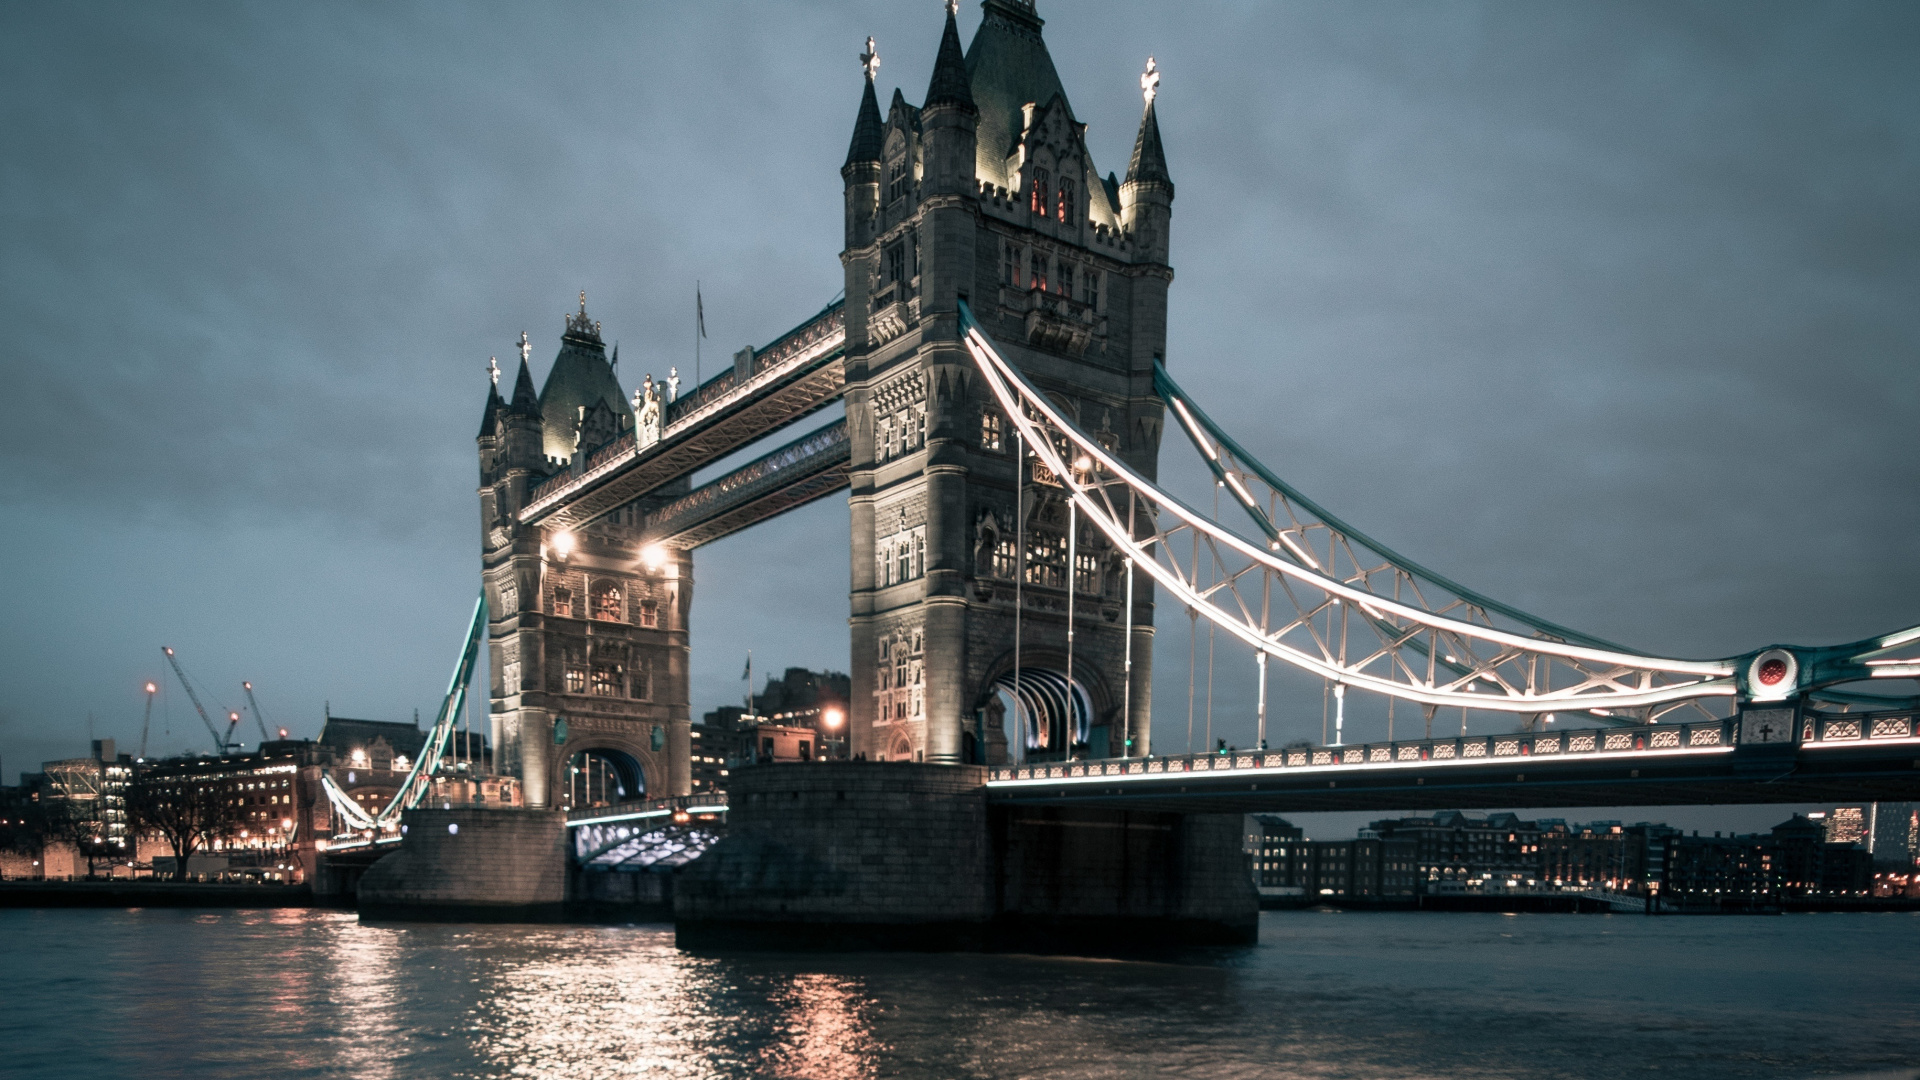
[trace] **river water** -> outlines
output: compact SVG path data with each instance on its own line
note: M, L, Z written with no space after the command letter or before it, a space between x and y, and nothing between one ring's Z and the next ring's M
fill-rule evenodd
M1687 1077L1913 1076L1920 1061L1920 916L1875 914L1711 917L1266 912L1259 946L1142 963L1015 955L781 954L694 957L675 950L671 927L361 926L352 914L308 910L220 911L0 910L0 1077L135 1078L795 1077L1196 1077Z

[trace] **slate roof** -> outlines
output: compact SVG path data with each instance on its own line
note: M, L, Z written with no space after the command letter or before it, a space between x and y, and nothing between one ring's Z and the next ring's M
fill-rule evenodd
M1126 181L1153 182L1164 184L1171 190L1172 182L1168 171L1159 131L1154 103L1149 100L1144 112L1126 177Z
M880 162L883 150L882 121L878 110L874 85L871 80L863 80L865 84L857 118L846 161L842 168L864 162Z
M949 10L927 93L922 108L929 109L939 106L956 106L971 110L977 108L970 89L971 73L963 57L954 11Z
M1030 3L1019 0L985 0L983 19L964 58L972 99L979 113L977 125L977 174L982 178L1005 186L1005 162L1023 128L1023 106L1028 102L1045 105L1057 95L1067 102L1065 92L1040 32L1043 24Z
M574 453L575 429L581 410L596 401L604 401L617 417L626 417L631 421L632 410L608 359L604 345L596 333L590 334L571 329L562 336L562 344L539 396L539 406L543 424L544 452L549 457L568 459Z
M411 759L417 757L425 742L427 732L410 723L373 721L330 716L326 719L318 743L334 750L344 758L357 748L362 749L369 748L376 738L384 738L396 754L403 754Z

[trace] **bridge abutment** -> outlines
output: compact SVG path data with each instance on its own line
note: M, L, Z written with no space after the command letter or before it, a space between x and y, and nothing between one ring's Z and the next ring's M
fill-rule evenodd
M1259 907L1240 849L1236 816L989 807L983 768L906 763L839 762L748 767L732 775L728 836L678 874L673 895L680 943L692 948L1018 948L1045 951L1120 952L1185 944L1251 943Z
M419 920L523 922L562 919L566 901L565 814L556 811L468 806L449 809L416 809L404 813L405 834L398 850L378 860L360 876L356 901L362 917Z

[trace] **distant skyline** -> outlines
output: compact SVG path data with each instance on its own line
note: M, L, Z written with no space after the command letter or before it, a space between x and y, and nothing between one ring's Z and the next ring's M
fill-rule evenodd
M84 750L88 732L136 745L146 680L169 687L154 719L154 754L211 748L158 651L166 644L232 708L250 678L272 723L312 737L323 711L392 721L435 712L479 580L475 449L490 355L506 367L524 329L543 377L578 291L621 349L621 382L693 368L695 279L706 300L705 373L816 311L840 289L841 164L855 115L864 38L878 41L880 93L922 99L940 28L939 3L805 6L65 4L0 8L0 382L12 407L0 435L0 554L10 572L0 632L0 766L5 778ZM1281 475L1392 546L1489 594L1599 636L1677 655L1722 656L1773 643L1829 644L1920 622L1920 448L1912 436L1920 345L1920 15L1910 5L1393 3L1365 6L1040 2L1048 43L1100 169L1124 172L1149 53L1164 74L1157 109L1176 186L1168 365L1199 401ZM846 506L837 496L695 553L693 712L740 700L740 665L848 670ZM1187 619L1163 603L1156 654L1156 742L1185 749ZM1235 653L1216 676L1215 732L1243 746L1252 740L1252 662ZM1274 738L1320 737L1320 690L1300 682L1276 695ZM1163 447L1163 478L1198 500L1205 482L1177 436ZM1785 819L1786 807L1692 811L1746 832ZM1380 738L1368 708L1355 704L1353 739Z

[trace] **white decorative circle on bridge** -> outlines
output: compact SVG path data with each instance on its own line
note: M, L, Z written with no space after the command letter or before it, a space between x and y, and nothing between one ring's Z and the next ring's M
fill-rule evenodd
M459 827L457 823L449 823L447 828L450 835L457 835L459 831Z
M1749 695L1752 699L1764 701L1785 699L1793 693L1797 685L1797 661L1791 652L1783 649L1771 649L1757 655L1749 666L1747 676Z

